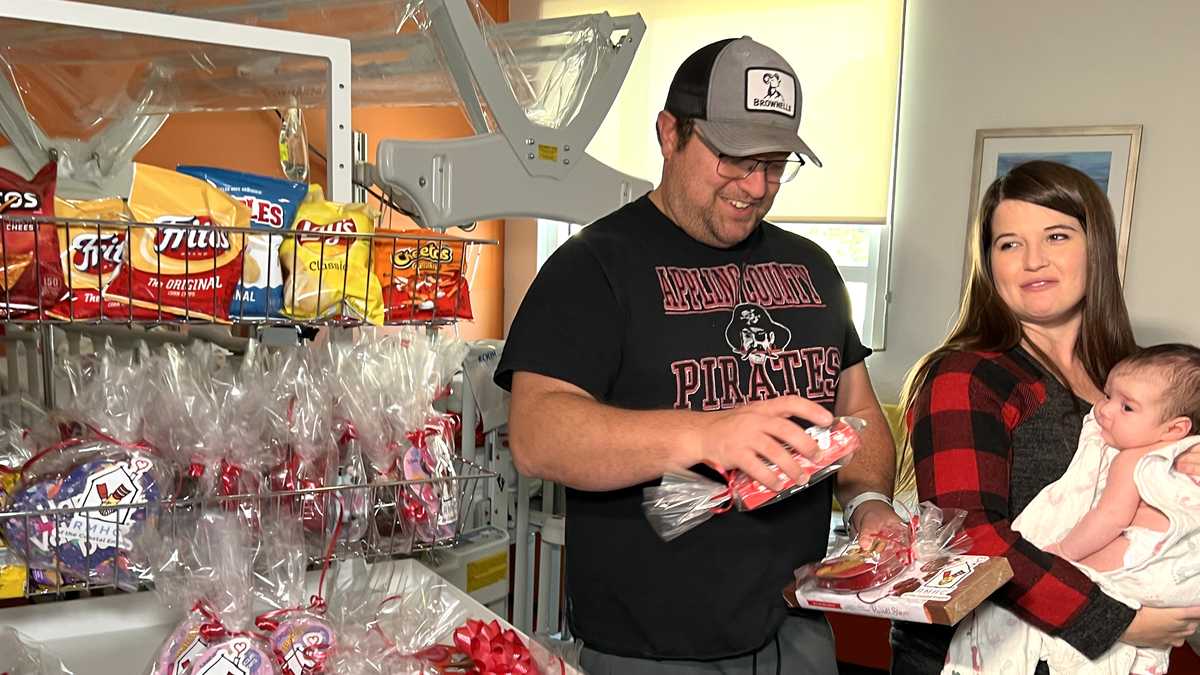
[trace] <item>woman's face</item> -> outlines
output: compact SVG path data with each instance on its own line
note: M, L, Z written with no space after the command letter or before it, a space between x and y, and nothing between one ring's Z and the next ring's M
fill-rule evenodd
M1022 323L1044 326L1058 325L1077 317L1085 294L1087 275L1087 258L1086 237L1080 222L1069 215L1027 202L1005 199L997 206L992 219L992 241L989 248L989 260L995 285L1001 298Z

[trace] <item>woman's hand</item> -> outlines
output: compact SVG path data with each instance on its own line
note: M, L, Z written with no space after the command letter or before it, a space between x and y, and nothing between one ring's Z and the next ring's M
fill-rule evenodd
M854 510L852 527L858 535L859 546L864 549L870 548L876 540L880 538L888 531L905 531L907 526L890 505L882 501L873 500L863 503Z
M1200 607L1170 608L1158 608L1144 607L1137 611L1134 619L1121 637L1121 641L1137 647L1164 648L1181 646L1196 630L1200 617Z
M1180 472L1188 475L1195 483L1200 484L1200 443L1197 443L1179 456L1175 463L1175 469Z

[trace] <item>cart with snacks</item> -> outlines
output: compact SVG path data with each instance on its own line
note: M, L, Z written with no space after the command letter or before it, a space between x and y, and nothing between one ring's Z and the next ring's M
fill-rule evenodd
M479 219L520 215L584 222L643 193L649 185L609 169L582 152L623 80L644 27L639 18L602 15L508 26L495 24L476 1L444 0L330 2L290 0L265 13L254 3L154 3L131 0L96 5L50 0L36 5L0 1L0 34L8 76L0 84L0 129L10 144L0 151L0 295L4 355L0 419L0 670L38 667L46 673L206 673L573 672L571 667L414 559L422 553L456 548L492 525L479 505L494 493L497 472L461 453L460 437L475 432L446 405L452 381L468 351L454 326L474 317L470 293L482 248L497 243L468 233ZM132 161L171 113L247 109L279 110L280 178L206 166L163 167ZM351 132L350 110L357 105L457 105L473 124L475 137L444 142L383 141L373 166ZM325 155L309 147L304 110L324 107ZM325 186L309 177L309 155L325 159Z

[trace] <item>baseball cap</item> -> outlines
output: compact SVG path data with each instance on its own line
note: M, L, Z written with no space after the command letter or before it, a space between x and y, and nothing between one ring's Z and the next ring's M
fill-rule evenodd
M696 129L720 152L732 156L746 156L776 152L793 152L808 158L818 166L822 165L818 157L798 135L802 100L801 88L792 68L777 52L747 37L714 42L696 51L685 60L676 73L668 92L665 109L677 117L695 118Z

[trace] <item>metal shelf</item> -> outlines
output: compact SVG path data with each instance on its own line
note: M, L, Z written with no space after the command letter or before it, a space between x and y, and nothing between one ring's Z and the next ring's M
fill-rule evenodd
M388 325L446 326L456 323L469 302L465 296L476 246L497 245L496 240L398 231L378 231L370 233L270 231L192 223L155 224L143 222L0 216L0 315L13 325L72 325L77 326L186 324L191 325L236 324L282 327ZM268 267L265 287L281 286L284 305L266 317L247 314L247 303L235 299L236 281L229 288L229 265L236 265L236 278L243 280L250 257L242 254L248 244L263 246L270 251L287 240L299 241L283 264L296 271L307 258L309 267L316 266L316 287L293 272L287 280L272 277ZM216 255L203 262L170 255L165 241L186 238L188 232L238 254L221 265ZM156 293L135 285L133 273L120 275L121 268L131 268L131 248L135 233L142 239L152 235L155 246L150 259L143 258L133 267L158 288ZM14 300L11 288L20 280L8 267L17 266L24 255L36 275L33 292ZM326 276L325 269L352 266L353 246L364 243L356 255L371 272L352 284L346 269ZM37 241L43 238L69 242L65 251L58 247L58 260L43 260ZM162 290L171 283L185 283L212 289L187 293L182 304ZM391 287L406 289L392 293L375 282L377 265L387 255ZM382 305L382 321L369 321L347 298L357 298L361 306ZM31 251L9 253L15 246L13 231L24 231L23 240L36 242ZM86 235L94 249L104 237L109 252L77 250L76 239ZM93 292L97 300L88 311L77 296L79 291ZM311 312L287 312L307 301L296 298L313 298ZM46 267L60 269L62 278L42 274ZM93 273L105 263L109 269L101 275ZM95 278L109 275L107 282Z
M484 492L483 482L497 477L496 473L469 462L459 460L453 477L386 481L360 485L340 485L261 493L131 502L116 505L0 512L0 532L11 535L15 527L25 545L20 557L27 561L46 555L54 557L54 566L34 565L30 570L41 569L50 580L61 580L56 584L27 583L27 599L63 599L115 589L129 590L129 579L118 578L119 570L128 575L131 568L113 565L111 574L73 578L54 551L77 544L60 533L68 527L85 533L84 546L91 547L91 535L105 529L116 533L114 544L103 549L109 553L87 554L92 565L112 559L133 565L146 563L144 546L145 529L137 536L122 541L117 523L138 520L153 532L174 538L212 511L236 512L251 520L268 517L294 517L317 544L306 551L310 569L352 557L378 562L453 547L469 532L466 528L475 500ZM456 518L453 523L439 528L436 536L427 536L405 517L404 498L420 499L415 492L424 485L451 497ZM359 537L344 536L337 513L343 525L364 518L365 533ZM35 551L35 537L46 545ZM325 545L336 538L337 547ZM138 584L148 589L150 581Z

